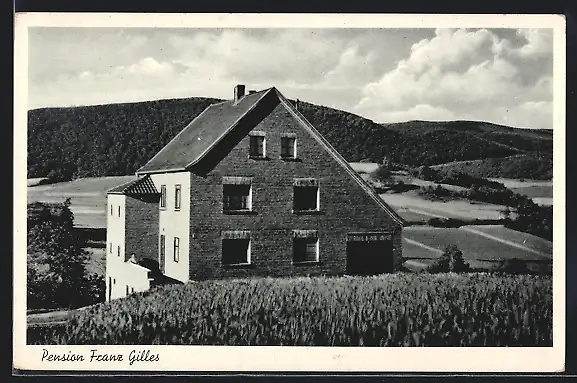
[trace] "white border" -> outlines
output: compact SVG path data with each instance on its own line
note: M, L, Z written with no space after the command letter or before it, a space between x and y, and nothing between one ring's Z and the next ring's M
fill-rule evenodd
M564 370L565 348L565 75L565 17L558 15L420 15L268 14L148 14L29 13L15 15L15 75L14 196L14 312L13 316L14 350L13 367L19 369L101 371L105 370L142 371L251 371L396 372L555 372ZM24 250L26 246L26 150L28 34L27 28L32 26L210 28L236 27L245 28L263 27L312 28L433 28L437 27L532 28L554 28L554 220L554 346L550 348L397 348L281 347L160 346L154 347L110 346L48 346L52 353L66 353L70 350L89 356L91 348L110 353L124 353L125 362L40 362L44 346L25 346L26 319L25 310L26 288L26 263ZM130 366L127 360L128 354L133 350L149 350L160 355L160 362L140 363Z

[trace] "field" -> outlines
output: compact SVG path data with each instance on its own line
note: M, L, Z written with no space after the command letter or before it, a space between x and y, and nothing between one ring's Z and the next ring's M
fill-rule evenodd
M405 265L408 268L421 268L437 257L446 245L454 243L462 250L473 268L490 269L496 266L495 259L519 258L528 261L546 260L552 253L552 243L536 237L507 229L501 226L476 226L456 229L421 227L409 227L405 228L404 256L413 260ZM28 201L61 202L67 197L71 198L71 208L75 216L75 225L81 227L106 228L106 190L134 179L134 175L118 177L89 178L63 183L28 187ZM408 221L425 223L432 217L446 218L498 220L503 217L501 212L504 206L458 200L444 202L424 200L414 192L387 193L380 196ZM551 181L525 181L496 179L509 187L534 191L536 187L542 191L552 187ZM105 248L87 248L91 255L89 270L104 275ZM377 166L373 163L356 163L353 167L370 172ZM369 174L362 174L365 179Z
M553 204L553 181L547 181L521 180L503 179L498 178L492 180L503 183L508 188L514 192L532 198L535 203L549 206Z
M442 254L442 250L448 245L455 244L462 252L465 259L473 269L484 270L493 270L499 266L501 261L509 259L521 260L531 270L537 272L547 271L552 259L552 243L532 235L511 230L499 225L488 225L486 226L464 226L460 228L437 228L422 226L408 227L404 229L403 256L411 261L404 266L411 269L423 268L430 264Z
M373 162L352 162L348 164L354 169L352 170L354 170L360 174L369 174L373 172L378 168L378 164Z
M266 278L219 281L193 282L186 285L165 287L74 312L68 324L51 326L29 326L27 344L49 344L228 345L347 346L552 346L552 282L550 277L528 276L501 276L485 274L413 274L399 273L375 277L334 277L278 279Z
M27 188L27 197L28 203L37 202L62 202L67 198L71 199L71 209L75 216L75 226L81 227L102 228L106 228L106 191L121 184L134 180L137 176L118 176L116 177L84 178L69 182L59 183L47 185L41 185Z
M413 191L404 193L388 193L380 195L383 200L392 207L395 208L402 217L409 221L420 220L424 222L433 217L444 218L456 218L466 220L480 219L489 220L498 220L503 218L502 212L505 208L505 206L479 202L474 203L469 201L461 200L453 200L444 202L440 201L430 201L422 198Z

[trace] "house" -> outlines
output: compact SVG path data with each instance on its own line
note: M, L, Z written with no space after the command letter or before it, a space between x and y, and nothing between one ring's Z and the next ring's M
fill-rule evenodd
M108 190L107 257L107 299L112 299L147 289L161 281L184 283L190 280L233 277L350 274L373 274L398 270L402 261L402 229L405 221L391 209L287 99L275 87L246 94L244 85L236 85L232 100L209 106L136 172L137 180Z

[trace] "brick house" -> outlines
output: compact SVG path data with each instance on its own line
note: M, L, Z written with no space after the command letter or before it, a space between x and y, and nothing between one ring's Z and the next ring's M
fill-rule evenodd
M107 251L107 300L149 289L152 284L229 277L313 275L320 274L372 274L399 270L402 260L402 229L404 222L348 164L322 136L275 87L244 95L244 85L237 85L232 100L209 106L136 172L137 180L108 190Z

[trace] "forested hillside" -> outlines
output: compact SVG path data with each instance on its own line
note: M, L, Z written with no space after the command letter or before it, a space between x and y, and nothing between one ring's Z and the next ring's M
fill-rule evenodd
M28 178L48 177L54 180L67 180L80 177L132 174L145 163L207 106L220 100L204 98L191 98L96 106L61 108L48 108L32 110L28 112ZM552 151L552 133L548 131L530 131L486 123L469 121L437 122L414 121L395 124L380 124L353 114L300 101L299 110L329 141L350 162L364 161L381 162L385 157L390 161L413 166L434 165L457 161L469 161L483 159L498 159L519 155L528 155L532 158L550 158ZM544 161L539 166L529 165L538 178L546 178L551 171L551 161ZM491 176L499 177L499 167L493 163ZM508 169L509 176L515 178L515 172Z

